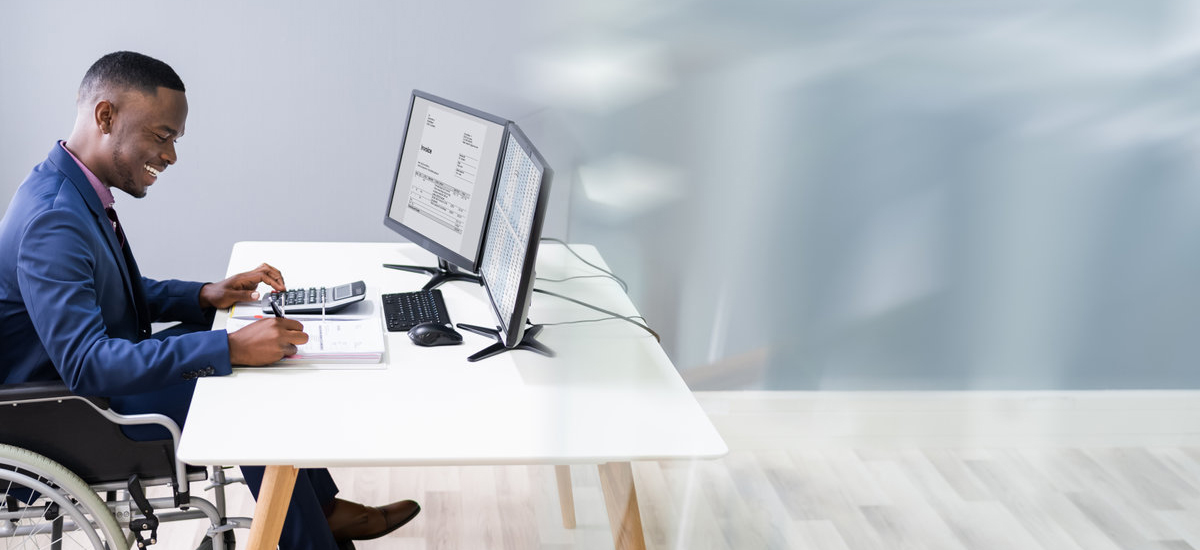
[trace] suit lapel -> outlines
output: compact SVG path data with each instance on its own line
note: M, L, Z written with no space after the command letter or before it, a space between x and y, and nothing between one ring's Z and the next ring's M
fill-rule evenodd
M125 248L119 246L116 234L96 192L73 158L64 150L60 144L56 143L50 154L50 159L67 178L84 199L97 227L107 243L109 252L113 258L124 280L127 300L131 310L135 312L137 317L136 321L142 340L150 336L150 319L139 270L128 243L128 235Z

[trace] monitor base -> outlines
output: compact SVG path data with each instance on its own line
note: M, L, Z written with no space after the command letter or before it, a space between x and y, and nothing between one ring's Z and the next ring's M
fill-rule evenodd
M506 347L501 340L499 330L479 326L460 323L457 327L480 335L492 337L498 342L468 357L468 362L474 362L510 350L523 350L532 351L550 357L555 357L554 351L536 340L536 336L541 332L543 325L532 325L525 330L522 340L511 348Z
M459 280L474 282L482 285L482 279L477 275L460 270L443 259L439 259L438 267L389 264L383 264L383 267L410 272L427 274L433 277L423 286L422 290L429 290L437 287L446 282Z

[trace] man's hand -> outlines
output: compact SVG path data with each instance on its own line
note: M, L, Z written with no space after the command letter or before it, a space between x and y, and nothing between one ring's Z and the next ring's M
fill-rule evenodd
M260 366L276 362L285 356L295 354L298 346L307 342L309 338L302 330L302 324L294 319L272 317L260 320L228 334L231 365Z
M257 301L260 297L256 289L260 283L266 283L279 293L286 290L281 273L275 268L263 262L257 269L232 276L220 282L206 284L201 287L199 299L201 307L222 309L230 307L236 303Z

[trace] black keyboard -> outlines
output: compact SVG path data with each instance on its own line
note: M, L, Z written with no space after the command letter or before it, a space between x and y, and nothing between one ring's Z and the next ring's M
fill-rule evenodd
M450 320L442 294L439 289L386 294L382 294L383 312L388 331L395 332L406 331L418 324L429 322L450 325Z

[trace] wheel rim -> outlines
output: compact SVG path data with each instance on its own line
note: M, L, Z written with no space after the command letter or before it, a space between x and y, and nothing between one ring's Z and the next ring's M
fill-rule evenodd
M9 482L3 494L7 495L11 493L13 483L18 483L22 486L40 493L40 498L47 498L59 506L61 516L69 517L74 524L64 524L64 540L67 532L74 531L81 532L87 537L93 548L107 548L106 543L102 542L86 514L70 499L48 484L27 475L11 470L0 470L0 479ZM49 534L44 530L50 528L51 522L47 521L43 523L27 525L28 529L23 529L19 526L14 529L14 536ZM87 529L78 529L78 527L87 525ZM32 503L25 503L27 507Z

